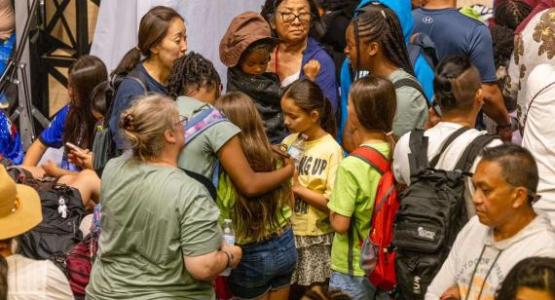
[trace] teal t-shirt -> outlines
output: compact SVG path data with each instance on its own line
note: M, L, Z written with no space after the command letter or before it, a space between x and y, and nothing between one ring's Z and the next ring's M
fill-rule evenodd
M235 125L229 121L225 120L209 127L202 133L197 136L191 141L186 144L179 158L178 163L179 167L202 175L210 179L214 170L214 166L218 160L217 152L233 137L240 133L240 129ZM177 100L180 115L191 117L193 113L201 109L209 108L209 106L205 103L190 97L179 97Z
M369 235L370 225L378 185L381 178L381 174L367 163L357 157L351 156L347 156L340 164L337 170L336 181L334 188L328 207L332 211L343 216L354 218L354 222L353 263L354 276L364 276L365 274L359 265L360 259L360 241ZM337 272L348 274L348 234L342 234L336 233L333 240L331 258L331 269ZM388 143L378 143L376 144L366 144L377 150L385 156L388 157L391 150Z
M181 169L164 166L146 164L133 158L121 157L110 160L103 173L101 192L102 214L98 256L94 263L87 291L87 299L215 299L212 283L195 280L185 267L183 256L199 256L218 250L222 241L222 233L218 223L219 211L204 186L186 175Z

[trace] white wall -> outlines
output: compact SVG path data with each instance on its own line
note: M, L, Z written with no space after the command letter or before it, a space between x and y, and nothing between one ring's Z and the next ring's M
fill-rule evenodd
M141 17L152 7L158 5L166 5L174 8L184 16L187 26L189 50L198 52L213 62L222 79L225 87L225 79L226 69L219 60L219 42L233 17L247 10L259 12L265 0L102 0L99 12L97 24L90 54L98 56L105 62L109 70L113 70L126 52L137 44L137 32Z

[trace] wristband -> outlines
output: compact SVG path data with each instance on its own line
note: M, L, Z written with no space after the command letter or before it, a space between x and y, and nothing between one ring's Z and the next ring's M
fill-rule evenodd
M226 267L226 269L231 267L233 259L234 259L234 255L230 252L222 250L220 250L224 253L225 253L228 259Z

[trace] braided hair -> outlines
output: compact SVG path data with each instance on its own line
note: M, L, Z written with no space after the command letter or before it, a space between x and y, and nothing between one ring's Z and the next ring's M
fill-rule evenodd
M191 91L203 87L210 89L216 88L217 90L221 85L221 80L211 61L210 61L199 54L191 51L190 53L178 59L173 66L169 78L168 89L168 93L171 97L175 98L181 95L186 95Z
M489 28L492 36L494 51L494 60L497 70L501 67L507 68L509 63L510 57L514 48L514 32L518 26L530 13L533 8L523 1L517 0L505 0L498 3L495 7L495 24Z
M360 15L354 18L351 23L354 28L355 39L359 60L360 54L360 42L367 43L378 42L383 51L384 55L395 65L401 68L411 75L414 75L414 71L410 61L401 26L397 17L392 10L382 5L370 4L363 9Z
M529 15L532 10L532 7L523 1L517 0L505 0L500 2L496 6L494 15L496 24L502 26L512 29L514 31L523 20Z

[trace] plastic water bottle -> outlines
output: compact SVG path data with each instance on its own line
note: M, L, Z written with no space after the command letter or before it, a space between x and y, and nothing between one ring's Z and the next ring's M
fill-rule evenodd
M288 150L288 153L295 162L295 166L298 168L300 162L302 158L303 154L305 150L305 143L308 137L304 134L300 134L296 140L290 146Z
M223 238L228 245L234 245L235 243L235 232L234 232L231 219L224 219L223 230ZM220 275L223 276L229 276L231 271L231 268L227 268L227 269L223 271Z

